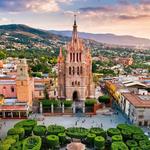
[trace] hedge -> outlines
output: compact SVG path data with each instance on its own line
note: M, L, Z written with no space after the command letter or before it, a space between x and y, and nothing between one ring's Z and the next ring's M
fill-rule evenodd
M111 145L111 150L129 150L125 143L123 142L113 142Z
M107 130L107 134L111 137L115 135L120 135L121 133L119 129L115 128L110 128Z
M24 128L25 132L25 136L30 136L34 127L37 125L37 121L36 120L28 119L26 120L21 121L17 123L16 123L14 127L19 128L17 127L21 127Z
M122 135L115 135L113 136L112 137L112 142L116 142L121 141L123 140Z
M25 132L24 128L18 127L16 128L12 128L8 130L7 135L18 135L19 137L19 139L23 139L24 137Z
M96 134L96 136L101 136L106 137L106 132L101 128L96 127L92 127L90 130L90 132Z
M73 102L71 101L64 101L63 104L64 102L64 107L71 107Z
M39 126L35 126L33 129L34 136L35 135L40 136L44 136L45 135L47 130L46 127L47 126L41 125L37 125Z
M42 100L42 103L43 107L51 107L52 103L54 106L54 107L58 107L60 105L60 101L58 100L51 100L47 99L49 100Z
M50 148L54 149L54 148L59 146L59 137L55 135L48 135L46 138L47 143Z
M101 150L105 149L105 141L104 137L100 136L96 136L98 137L95 137L94 141L94 145L96 149Z
M38 136L31 136L27 138L23 141L23 146L22 150L30 150L28 149L33 150L40 150L41 148L41 143L42 145L41 138Z
M88 133L89 133L89 130L85 128L79 127L70 127L72 128L67 128L66 133L69 137L74 138L81 139L86 138Z
M57 125L52 125L48 126L47 130L47 134L50 135L50 134L55 135L59 135L57 134L65 132L65 128L63 126Z

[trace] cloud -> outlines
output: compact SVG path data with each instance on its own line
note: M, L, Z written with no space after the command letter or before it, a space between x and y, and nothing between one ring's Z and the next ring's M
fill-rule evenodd
M1 18L0 19L0 23L3 24L8 23L10 20L7 18L3 17Z
M0 3L0 10L2 11L15 12L26 11L30 11L39 13L48 12L56 12L60 10L60 5L61 3L65 3L68 4L72 2L74 0L1 0Z

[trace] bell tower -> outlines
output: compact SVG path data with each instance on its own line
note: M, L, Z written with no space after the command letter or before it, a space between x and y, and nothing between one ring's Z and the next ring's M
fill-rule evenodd
M16 85L17 95L17 99L19 102L23 102L28 103L31 107L32 103L32 81L30 79L28 72L28 66L26 60L27 59L23 59L19 60L19 61L17 65L17 70Z

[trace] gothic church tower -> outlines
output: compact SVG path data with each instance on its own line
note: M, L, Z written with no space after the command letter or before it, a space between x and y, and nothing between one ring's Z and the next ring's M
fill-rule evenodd
M58 97L61 98L65 97L68 100L75 100L73 101L80 100L84 100L87 98L93 98L94 96L94 87L92 73L92 60L90 52L91 51L87 48L86 48L82 40L78 38L76 19L76 15L75 18L73 28L72 37L71 41L67 44L66 54L66 58L64 59L63 55L62 57L62 52L60 49L60 53L58 59ZM60 63L60 59L61 57L61 61Z

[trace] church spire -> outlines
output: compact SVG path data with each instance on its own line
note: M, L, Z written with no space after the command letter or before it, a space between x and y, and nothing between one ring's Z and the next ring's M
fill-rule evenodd
M63 62L64 62L64 58L62 52L62 48L60 47L58 59L58 63Z
M76 15L74 15L74 22L72 36L72 42L75 43L76 43L78 39L77 30L76 17Z

